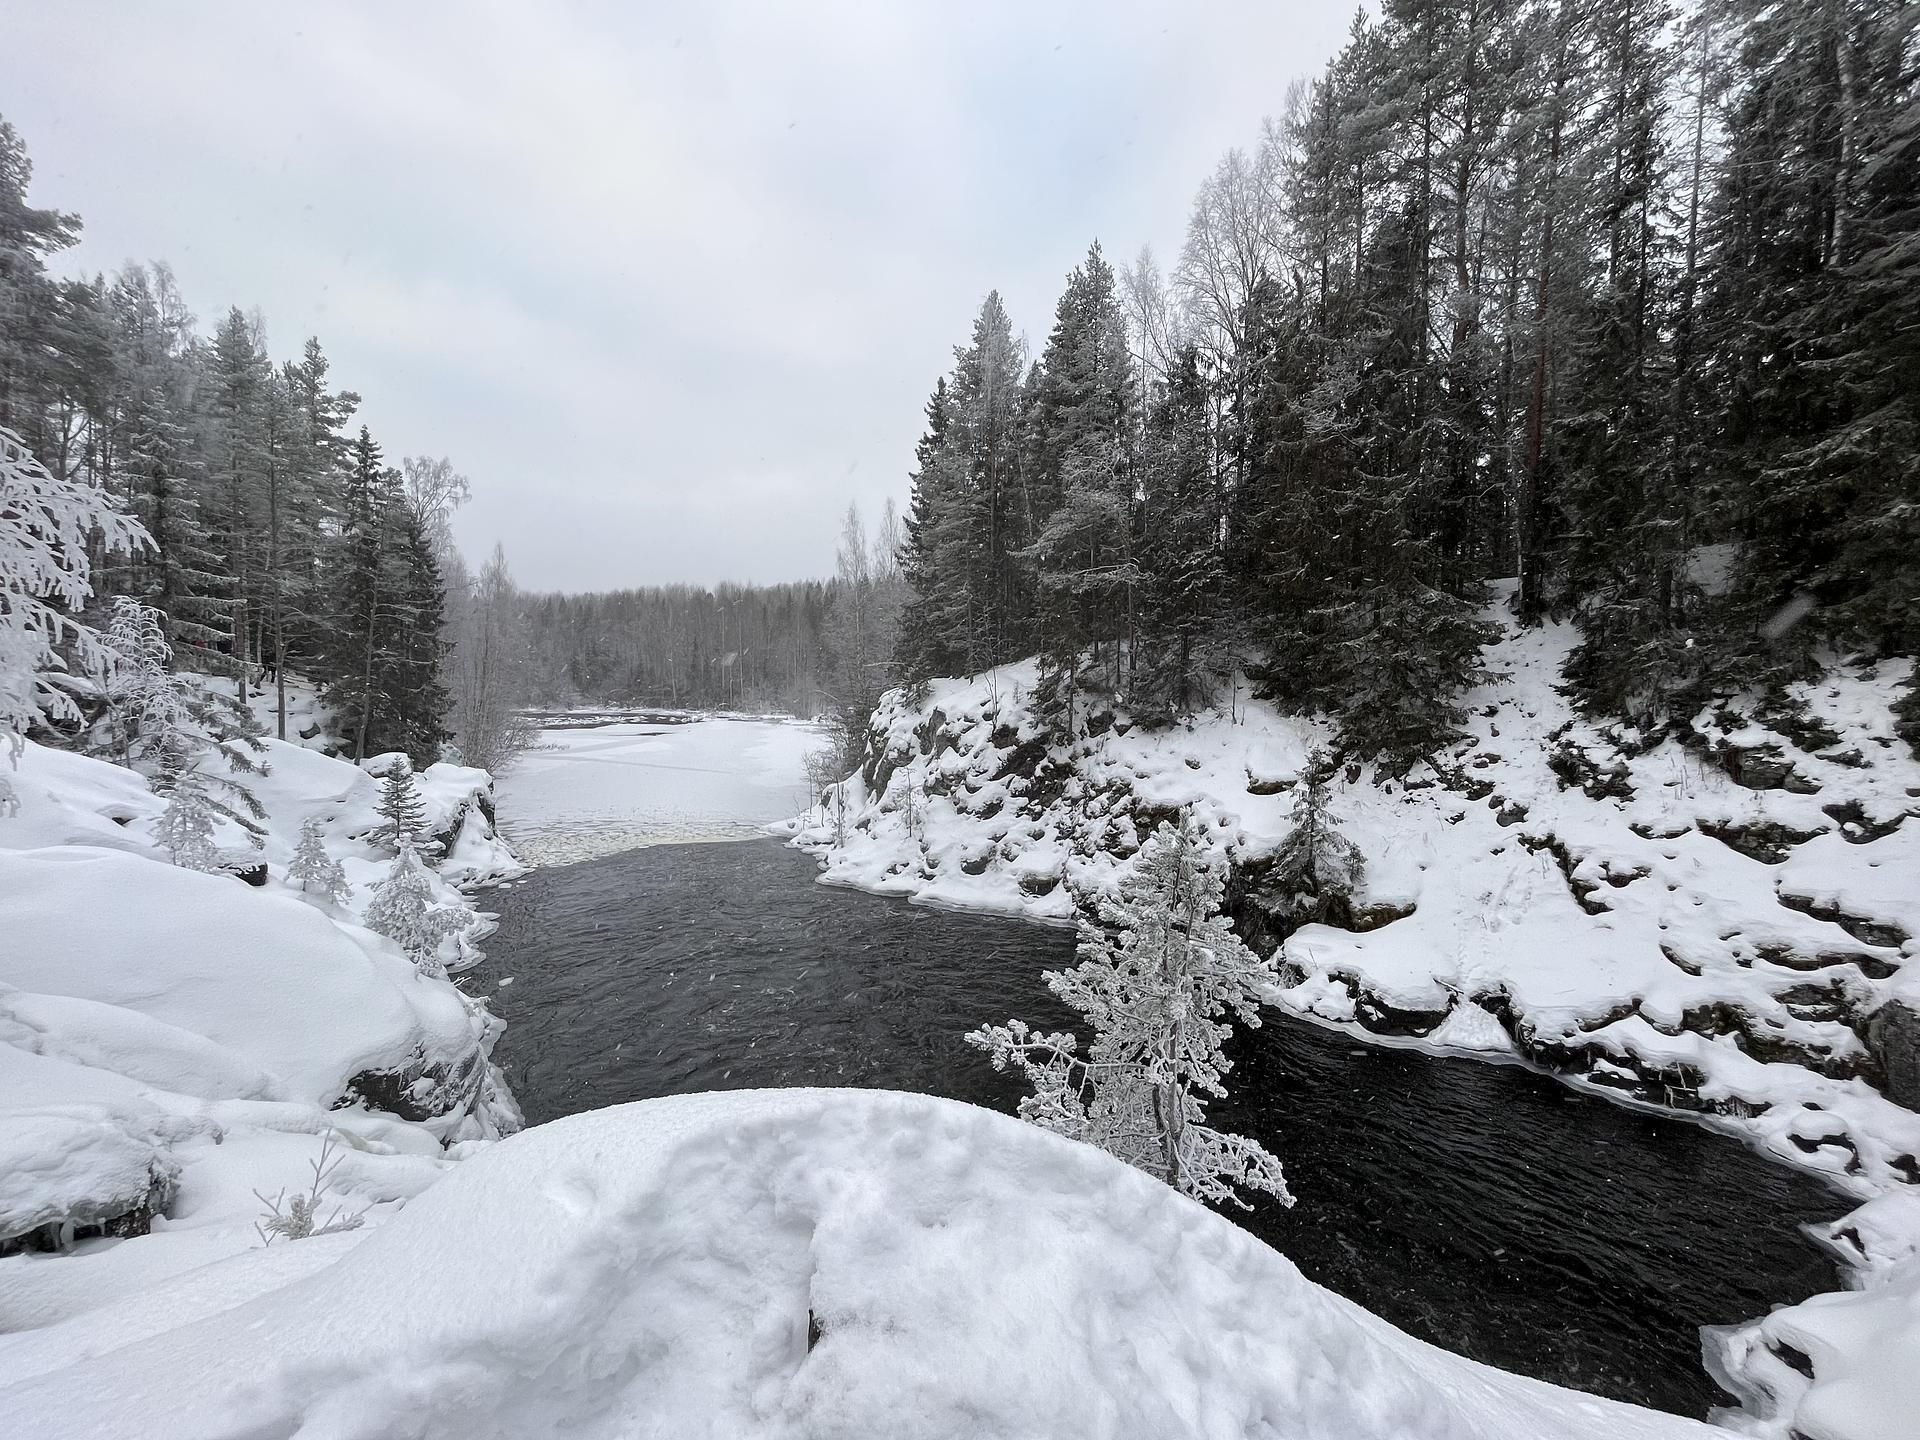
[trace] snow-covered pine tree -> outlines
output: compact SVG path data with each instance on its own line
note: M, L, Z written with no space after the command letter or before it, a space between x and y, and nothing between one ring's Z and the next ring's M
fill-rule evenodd
M377 808L383 822L370 836L373 842L398 853L402 847L412 848L418 843L425 825L425 805L410 764L403 756L391 764L382 780L382 793Z
M288 881L304 892L317 895L329 904L343 905L352 893L341 863L327 852L324 840L324 824L318 816L309 816L303 823L297 848L288 872Z
M240 775L263 773L258 722L234 700L168 668L172 653L165 637L166 616L133 597L114 596L109 625L102 638L106 657L97 677L106 712L94 730L93 744L117 762L144 774L161 794L170 794L188 776L200 807L241 827L256 847L261 844L264 809ZM205 767L212 758L224 762L223 772Z
M1100 1147L1203 1202L1229 1201L1248 1209L1235 1187L1264 1191L1291 1205L1279 1161L1256 1142L1205 1126L1206 1098L1226 1095L1222 1078L1231 1065L1222 1052L1234 1018L1258 1027L1262 990L1277 979L1274 963L1254 956L1219 914L1224 881L1202 856L1185 818L1178 826L1164 821L1100 908L1100 923L1080 924L1079 965L1044 977L1050 989L1089 1021L1095 1035L1083 1058L1077 1038L1069 1033L1039 1034L1019 1020L971 1032L966 1042L988 1053L996 1069L1018 1068L1035 1088L1019 1105L1022 1119Z
M28 730L36 724L73 723L80 718L66 656L95 672L112 665L112 655L96 632L73 617L92 594L91 557L97 545L109 552L129 551L151 543L140 524L121 510L108 492L82 483L57 479L36 459L14 432L0 427L0 746L16 764Z
M156 840L168 850L175 865L187 869L206 872L216 871L221 863L214 842L215 809L205 789L202 777L187 769L172 779L167 805L156 825Z
M443 937L465 927L469 918L465 910L433 903L431 881L427 868L410 840L403 840L386 877L376 884L364 920L368 928L398 943L424 974L443 977L446 969L437 955Z
M1324 750L1315 750L1294 789L1289 831L1262 886L1276 897L1284 912L1294 923L1335 918L1335 911L1349 904L1364 879L1364 860L1357 846L1338 831L1329 807L1329 787L1334 765Z

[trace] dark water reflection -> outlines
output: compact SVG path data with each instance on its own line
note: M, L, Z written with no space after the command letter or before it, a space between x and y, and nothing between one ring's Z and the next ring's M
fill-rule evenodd
M1291 1257L1307 1275L1433 1343L1515 1371L1696 1416L1724 1399L1699 1365L1698 1326L1740 1321L1840 1284L1832 1268L1796 1227L1846 1210L1845 1198L1702 1127L1619 1108L1522 1069L1357 1045L1334 1032L1280 1017L1236 1043L1233 1099L1214 1108L1218 1123L1257 1136L1282 1157L1299 1206L1233 1217ZM930 909L815 884L812 860L768 842L657 847L543 872L493 898L503 920L480 979L510 1023L498 1056L532 1123L623 1101L698 1090L794 1085L859 1085L936 1093L1011 1111L1019 1090L959 1039L973 1025L1015 1015L1052 1028L1069 1021L1038 975L1071 959L1070 932Z

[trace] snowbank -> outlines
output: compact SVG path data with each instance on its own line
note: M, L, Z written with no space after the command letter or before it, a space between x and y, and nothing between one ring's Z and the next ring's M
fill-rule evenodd
M0 1332L99 1305L137 1277L189 1268L260 1243L252 1228L263 1207L253 1193L300 1189L327 1133L348 1149L334 1200L377 1219L431 1182L467 1145L519 1127L517 1108L488 1057L501 1024L449 981L423 975L398 947L355 923L385 860L363 837L377 824L378 783L366 770L306 748L267 741L263 775L242 777L267 811L257 849L238 825L221 821L221 846L268 869L260 886L171 866L153 840L161 803L130 770L28 743L14 777L17 813L0 817L0 1251L79 1242L76 1254L0 1258ZM430 822L457 830L468 877L517 866L482 816L490 782L484 772L436 765L422 777ZM357 888L349 909L315 902L285 881L302 822L316 815ZM447 903L471 905L450 882L436 877L436 894ZM43 1284L56 1275L63 1299L52 1305Z
M1032 717L1033 665L1011 665L966 681L938 681L920 707L892 693L873 718L869 765L818 810L778 829L821 857L823 882L1059 921L1086 910L1160 819L1184 809L1232 870L1237 919L1280 949L1288 982L1271 1001L1322 1023L1468 1053L1518 1054L1584 1084L1706 1116L1866 1199L1920 1182L1920 829L1920 766L1894 736L1889 706L1909 662L1841 666L1796 692L1796 714L1762 714L1757 697L1735 697L1694 717L1686 735L1653 743L1581 720L1556 688L1574 635L1569 626L1521 630L1495 609L1504 636L1488 658L1502 678L1471 695L1470 738L1437 764L1395 781L1355 766L1335 778L1332 811L1369 863L1349 928L1287 925L1263 905L1261 878L1289 827L1293 785L1328 729L1233 692L1185 725L1148 732L1118 713L1095 714L1070 744L1043 734ZM1920 1325L1900 1343L1920 1367Z
M377 1231L236 1256L168 1282L180 1311L167 1325L148 1291L44 1331L0 1338L0 1413L35 1436L243 1437L270 1434L448 1437L507 1435L798 1437L1166 1436L1654 1440L1715 1434L1704 1426L1505 1374L1429 1347L1304 1280L1290 1263L1226 1221L1101 1153L982 1110L926 1097L855 1091L775 1091L684 1096L587 1113L531 1130L468 1161Z

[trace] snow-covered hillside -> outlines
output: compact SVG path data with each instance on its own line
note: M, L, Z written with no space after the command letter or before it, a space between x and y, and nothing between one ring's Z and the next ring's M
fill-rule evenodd
M237 1255L99 1313L0 1341L0 1412L35 1437L445 1436L879 1437L1322 1437L1326 1440L1669 1440L1714 1434L1707 1427L1505 1374L1425 1345L1303 1279L1290 1263L1228 1222L1098 1151L968 1105L884 1092L786 1090L685 1096L583 1114L526 1132L469 1160L380 1229Z
M265 742L265 774L242 776L267 813L259 849L229 820L215 837L238 867L267 866L262 885L170 865L153 837L162 802L132 770L28 743L10 776L17 803L0 818L0 1255L108 1235L142 1238L76 1255L21 1254L0 1261L0 1332L47 1324L170 1274L260 1244L252 1226L264 1209L254 1192L298 1191L330 1131L345 1148L333 1199L376 1220L436 1178L467 1146L518 1128L518 1110L488 1057L500 1023L449 981L423 974L399 948L356 923L388 862L363 837L377 825L378 782L368 770L289 743ZM518 871L517 863L493 833L486 773L438 765L420 774L427 828L448 844L447 862L432 882L437 901L472 906L454 885ZM347 909L321 903L286 883L301 824L312 817L355 888Z
M1284 935L1278 1006L1370 1037L1528 1060L1612 1093L1704 1115L1867 1199L1888 1196L1874 1223L1841 1223L1832 1239L1873 1292L1813 1302L1769 1319L1768 1338L1801 1333L1821 1390L1834 1393L1844 1366L1824 1340L1879 1305L1872 1328L1920 1367L1920 1262L1903 1262L1920 1230L1906 1191L1920 1180L1920 833L1920 765L1894 737L1888 706L1908 662L1836 667L1819 683L1798 687L1793 713L1767 713L1739 697L1700 713L1687 736L1654 744L1581 720L1555 686L1574 634L1564 626L1521 631L1495 612L1504 636L1488 657L1501 678L1471 696L1471 738L1440 764L1394 780L1354 766L1335 778L1332 812L1368 862L1348 929L1314 923ZM1186 725L1150 732L1098 710L1073 744L1051 741L1031 718L1032 665L1014 665L965 681L936 682L924 706L891 694L874 718L870 762L825 808L782 828L821 857L824 881L1060 921L1078 914L1161 819L1185 809L1232 868L1234 910L1251 935L1273 945L1284 932L1261 883L1289 826L1293 787L1326 729L1235 693ZM1750 1336L1729 1343L1779 1398L1752 1402L1782 1435L1796 1404L1814 1414L1802 1372Z

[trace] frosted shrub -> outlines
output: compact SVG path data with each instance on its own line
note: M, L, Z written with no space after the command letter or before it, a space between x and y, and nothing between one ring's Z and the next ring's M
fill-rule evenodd
M310 816L303 822L299 842L289 870L288 880L304 892L317 895L329 904L343 905L352 893L342 865L325 850L323 821L317 816Z
M283 1189L270 1199L257 1189L253 1192L266 1208L255 1228L266 1246L279 1237L294 1240L358 1229L365 1223L363 1213L347 1213L338 1205L323 1222L319 1214L324 1197L344 1156L334 1153L335 1137L331 1131L324 1140L318 1158L311 1162L312 1180L307 1190L288 1197Z
M1088 1020L1095 1034L1083 1057L1072 1033L1039 1034L1019 1020L969 1033L968 1043L988 1053L996 1069L1019 1068L1035 1088L1019 1105L1021 1118L1057 1133L1094 1144L1200 1201L1229 1201L1248 1209L1235 1187L1259 1189L1291 1205L1279 1161L1256 1142L1205 1126L1205 1097L1227 1094L1221 1078L1231 1066L1221 1050L1236 1018L1257 1027L1262 990L1278 980L1273 962L1255 957L1219 915L1224 883L1204 862L1184 821L1178 826L1163 822L1100 908L1100 923L1080 923L1079 965L1043 976L1051 990Z

